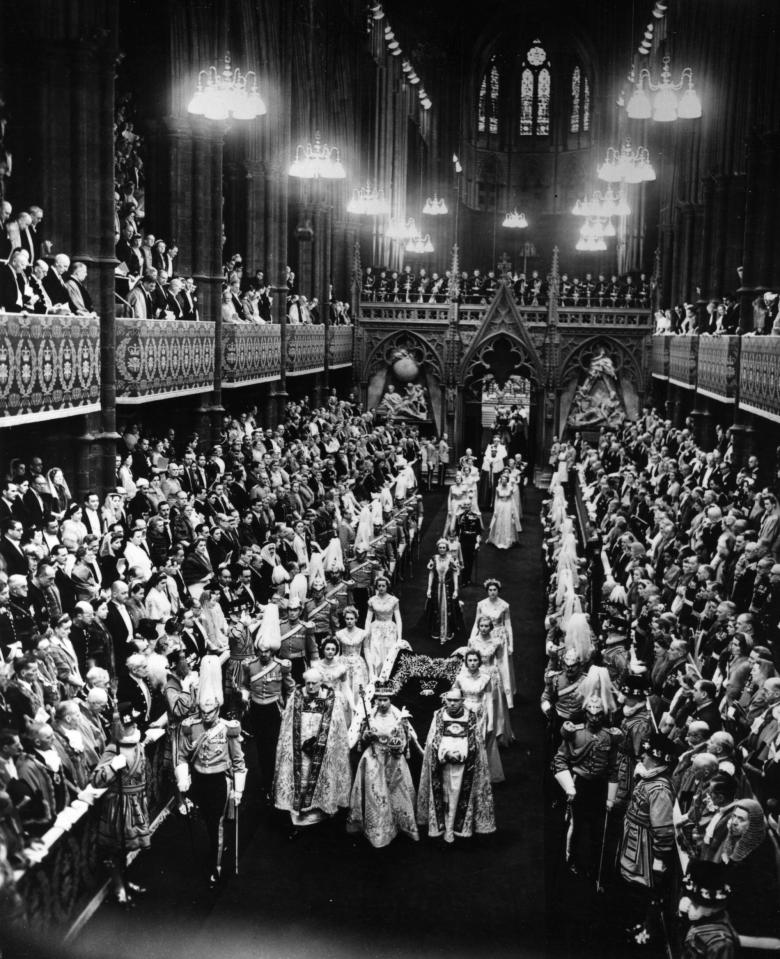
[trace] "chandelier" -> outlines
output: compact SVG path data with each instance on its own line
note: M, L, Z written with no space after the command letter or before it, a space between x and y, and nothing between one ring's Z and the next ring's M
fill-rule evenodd
M365 188L360 188L353 191L353 195L346 208L348 213L356 215L369 215L376 216L390 214L390 205L384 194L383 189L372 188L369 180Z
M593 217L587 219L580 229L580 238L584 240L597 240L616 236L616 230L611 219Z
M653 82L649 69L641 68L635 81L633 68L629 80L635 87L626 105L627 115L633 119L652 119L661 122L670 122L679 119L693 119L700 118L702 114L701 102L694 88L692 68L687 67L682 70L679 81L672 83L669 56L664 56L659 83ZM650 93L654 94L651 100Z
M316 130L313 144L308 142L305 147L301 143L297 146L295 159L291 164L288 172L290 176L303 179L342 179L346 178L346 172L340 160L339 150L321 142L320 133Z
M523 212L518 212L517 207L511 212L507 212L502 223L502 227L513 229L524 229L528 227L528 222L526 216Z
M433 198L428 197L423 208L422 213L426 215L430 215L435 216L448 214L448 208L443 198L438 198L435 192Z
M630 216L631 210L621 189L617 194L610 185L604 194L597 190L589 197L577 200L571 212L576 216L607 218L615 216Z
M385 231L386 238L404 242L410 241L414 237L418 235L415 223L413 219L391 219Z
M424 236L415 232L414 236L410 237L405 247L406 253L422 254L435 252L429 233Z
M626 139L619 153L613 146L608 148L605 162L600 165L597 170L597 175L599 179L612 183L624 182L632 184L651 181L656 179L655 171L649 159L649 150L645 147L639 147L636 151L632 151L629 138Z
M259 93L255 71L249 71L243 75L239 69L232 69L230 53L225 53L224 66L220 74L215 65L199 72L196 90L188 106L188 112L212 120L225 120L231 117L241 120L250 120L266 113L266 106Z
M581 237L576 244L576 250L582 252L601 252L606 251L607 247L604 239L592 238L586 239Z

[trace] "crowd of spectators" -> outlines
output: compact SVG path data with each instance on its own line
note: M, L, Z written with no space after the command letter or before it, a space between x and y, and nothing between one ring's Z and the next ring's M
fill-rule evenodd
M673 334L694 335L780 335L780 321L778 317L778 293L768 290L752 298L748 322L743 318L740 304L735 294L727 294L720 298L714 298L694 304L687 302L665 310L658 310L655 315L655 333L669 335Z
M257 270L251 278L246 275L241 254L234 254L223 266L224 278L222 302L223 319L228 322L264 324L272 322L273 304L273 289L263 270ZM284 283L285 310L287 322L293 325L317 325L325 322L318 297L308 298L299 292L295 273L286 265ZM328 320L331 325L351 325L350 304L335 298L331 284L328 297Z
M689 423L680 430L647 407L639 419L616 431L604 431L595 446L580 438L554 446L551 461L556 469L555 490L546 510L546 556L551 579L544 706L557 749L554 769L573 809L574 839L569 866L591 876L597 871L598 843L583 852L582 833L599 836L606 811L618 849L602 849L603 863L618 863L621 878L646 896L647 915L630 933L637 943L663 936L658 907L677 909L669 900L679 862L705 860L722 866L731 897L718 902L717 923L724 908L740 936L780 935L777 850L780 786L780 508L775 487L765 484L756 456L738 461L728 432L719 429L716 447L702 450ZM575 754L575 746L608 730L603 764L597 768ZM587 543L588 560L575 541L578 525ZM608 867L600 882L617 881Z
M116 484L103 499L94 491L74 497L61 469L34 457L27 463L14 459L0 489L0 845L17 867L35 856L35 841L60 820L69 803L90 784L92 771L111 735L111 717L119 702L131 703L143 733L173 726L198 707L191 693L201 657L214 652L223 662L226 713L240 716L242 662L255 653L253 644L266 603L278 604L283 633L299 621L305 626L305 660L318 659L318 642L344 624L343 610L353 602L365 613L376 573L383 571L393 580L410 524L417 524L417 503L398 478L420 454L417 427L377 425L353 398L338 399L334 391L323 408L311 408L307 398L288 404L284 422L275 429L260 427L256 407L225 419L218 443L204 444L196 433L181 438L173 431L133 424L124 429L117 456ZM367 521L372 535L355 541L358 520ZM297 657L284 647L279 655Z
M70 257L62 252L52 256L52 243L44 238L42 224L44 212L38 205L32 205L14 215L13 204L3 199L0 203L0 311L12 313L27 312L41 314L65 314L88 315L93 313L92 299L86 284L88 269L86 264L80 261L71 262Z
M435 271L430 273L422 266L416 274L409 264L399 272L384 268L368 267L364 269L361 294L365 301L374 302L433 304L446 302L451 298L452 273L448 270L441 274ZM649 307L651 297L651 284L644 273L637 279L629 273L625 276L598 274L595 279L591 273L586 273L582 279L561 274L559 300L562 306L613 308ZM498 284L498 273L494 270L463 270L458 277L457 302L471 304L485 304L493 298ZM548 299L548 284L536 269L528 274L513 272L508 275L519 305L534 306L545 306Z

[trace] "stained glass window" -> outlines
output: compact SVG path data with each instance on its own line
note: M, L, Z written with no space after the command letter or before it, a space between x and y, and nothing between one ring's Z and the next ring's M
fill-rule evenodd
M545 50L537 38L527 52L521 76L520 117L520 136L547 136L550 132L550 113L551 81L550 64Z
M544 136L549 135L550 129L550 92L551 82L550 71L546 68L542 68L539 72L537 80L537 114L536 131L537 135Z
M478 103L478 133L498 134L499 87L500 85L499 72L493 56L481 82Z
M521 102L520 135L525 136L533 135L534 129L533 119L534 111L534 76L531 70L526 68L522 73L521 86Z
M492 134L498 134L498 112L499 90L499 73L497 67L493 61L490 71L490 109L489 132Z
M571 89L571 103L570 132L574 133L578 133L580 129L580 96L581 74L579 66L575 66L572 74Z
M582 116L582 128L585 132L589 131L590 123L590 91L588 79L586 75L584 78L583 93Z

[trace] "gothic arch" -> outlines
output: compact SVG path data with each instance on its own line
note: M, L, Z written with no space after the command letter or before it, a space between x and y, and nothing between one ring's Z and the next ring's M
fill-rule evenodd
M434 345L414 331L400 330L387 335L374 345L367 357L362 378L367 382L378 370L390 368L393 354L402 349L410 353L419 366L435 378L441 386L444 382L444 370L442 361Z
M517 372L531 380L538 387L543 386L546 377L543 363L527 331L508 283L502 279L499 283L497 291L486 313L481 327L466 351L459 368L458 382L465 387L469 381L480 378L479 370L489 368L491 364L489 354L497 349L500 339L508 342L509 352L516 362ZM507 357L503 357L502 366L506 361Z
M638 391L642 390L644 382L641 360L641 356L631 351L626 344L608 335L594 335L582 340L577 340L571 343L562 358L558 379L559 385L563 386L572 379L580 380L587 371L591 358L602 348L612 360L619 377L624 374ZM642 343L637 340L637 350L641 353Z

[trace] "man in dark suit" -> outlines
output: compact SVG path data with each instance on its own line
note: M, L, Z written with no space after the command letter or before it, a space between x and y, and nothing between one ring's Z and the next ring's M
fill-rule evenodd
M70 296L64 279L70 267L70 258L64 254L58 254L43 280L44 287L53 305L63 308L73 309Z
M49 271L49 267L44 260L39 259L34 262L29 282L30 287L35 298L34 305L34 312L37 314L46 314L53 311L53 304L46 290L43 282Z
M191 277L187 277L184 282L184 285L179 297L183 312L182 319L192 321L196 321L199 319L198 314L197 300L195 283Z
M10 313L18 313L32 306L25 294L25 290L29 288L24 274L29 262L25 253L19 249L12 253L8 263L0 263L0 309Z
M22 524L17 519L6 520L3 537L0 541L0 555L5 562L6 572L9 576L14 575L27 576L29 569L27 559L20 545L23 532Z
M35 477L30 487L23 498L23 502L29 516L31 524L38 529L43 530L51 515L51 499L46 478L40 475Z
M129 655L137 651L137 647L134 641L134 629L129 614L125 608L129 595L129 590L127 584L118 580L111 584L111 598L108 604L108 615L106 621L106 628L111 636L116 667L118 675L125 675L127 671L126 661Z
M171 279L166 290L166 299L165 310L172 314L174 320L180 320L184 318L184 311L180 301L180 297L183 287L181 278L174 276Z

